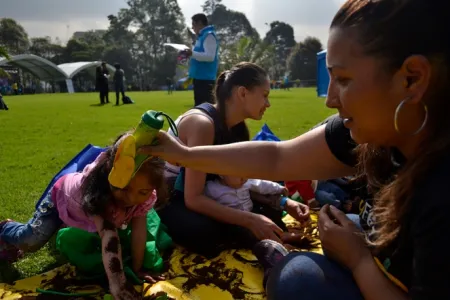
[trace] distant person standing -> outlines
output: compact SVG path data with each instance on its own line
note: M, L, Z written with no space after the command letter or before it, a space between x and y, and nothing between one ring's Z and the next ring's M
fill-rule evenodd
M104 104L104 99L102 96L101 84L102 78L102 68L100 65L96 67L95 87L95 89L98 93L99 91L100 104Z
M96 87L99 92L100 98L100 104L110 103L109 102L109 86L108 82L109 78L109 71L107 70L106 63L103 62L101 65L96 68Z
M12 90L13 90L15 95L18 95L19 93L18 87L18 83L16 82L14 82L12 86Z
M166 82L168 94L172 94L173 93L174 85L173 87L173 82L172 78L168 77L166 78Z
M290 89L289 84L290 84L288 75L285 75L283 81L284 89L289 91Z
M125 79L123 68L122 70L120 64L117 63L113 66L115 66L116 70L113 77L114 84L116 95L116 105L119 105L119 94L123 95L122 96L122 103L124 103L125 93L124 89L125 91L124 77Z
M219 46L214 27L212 25L208 25L208 20L205 14L197 14L192 17L192 28L197 36L197 39L192 50L190 49L186 50L187 55L191 56L189 70L189 77L193 79L194 96L195 106L205 102L214 103L212 93L218 70L219 63L218 54Z
M109 98L109 78L110 76L109 71L106 65L106 62L102 62L101 67L102 65L102 71L104 80L103 83L103 93L106 103L110 103Z

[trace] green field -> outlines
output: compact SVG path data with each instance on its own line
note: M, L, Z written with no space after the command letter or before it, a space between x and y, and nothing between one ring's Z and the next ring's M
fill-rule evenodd
M120 133L136 125L142 113L148 109L163 110L174 118L191 107L193 103L193 92L176 92L169 96L164 92L138 92L129 94L136 104L116 107L112 105L98 106L98 94L48 94L5 97L5 101L9 107L10 111L0 111L0 220L10 218L20 221L26 221L31 217L36 202L53 176L76 154L88 143L104 146ZM282 139L289 139L302 133L335 111L326 108L323 99L316 97L315 89L291 89L291 91L273 91L270 98L272 107L266 111L264 119L258 122L248 122L252 135L256 134L263 124L267 123L274 133ZM12 266L0 265L0 283L30 276L48 270L63 262L57 255L51 242L41 250L26 257ZM110 92L111 99L116 97Z

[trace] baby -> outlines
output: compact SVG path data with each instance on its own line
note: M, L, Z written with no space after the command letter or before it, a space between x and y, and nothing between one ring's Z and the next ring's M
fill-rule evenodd
M258 211L259 205L254 208L252 199L259 203L268 205L272 211L270 219L283 229L284 233L280 237L285 247L289 250L296 249L294 245L302 242L303 234L288 229L282 220L281 208L283 200L288 201L293 201L287 197L288 193L287 188L275 182L265 180L253 179L248 179L230 176L220 176L219 180L207 181L204 191L205 195L215 200L225 206L245 211L264 214L264 212ZM309 220L308 217L305 221Z
M280 195L280 199L282 195L287 195L287 189L283 186L275 182L265 180L253 179L247 179L231 176L220 176L220 179L207 182L205 188L205 195L215 200L222 205L244 211L253 211L253 202L250 196L250 192L255 192L264 195Z

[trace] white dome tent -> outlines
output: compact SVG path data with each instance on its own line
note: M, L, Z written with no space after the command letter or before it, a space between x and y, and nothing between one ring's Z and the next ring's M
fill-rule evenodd
M67 89L69 93L75 93L72 80L72 78L82 71L87 70L95 79L95 69L102 63L101 61L85 62L76 62L57 65L46 59L32 54L21 54L17 55L11 56L9 60L5 58L0 58L0 68L3 66L15 66L24 70L32 74L41 80L46 82L55 81L66 81ZM112 74L116 69L111 65L107 63L107 67Z
M99 61L94 61L92 62L80 62L66 63L58 65L59 68L64 71L67 77L66 80L67 88L69 93L74 93L73 80L72 82L73 77L82 71L87 70L94 79L96 74L95 68L103 62ZM106 64L107 67L112 74L116 70L111 64Z
M67 79L67 75L65 71L64 71L56 65L46 59L35 55L29 54L22 54L20 55L11 56L9 60L5 58L0 58L0 67L5 66L11 65L23 69L32 74L38 78L43 81L62 81Z

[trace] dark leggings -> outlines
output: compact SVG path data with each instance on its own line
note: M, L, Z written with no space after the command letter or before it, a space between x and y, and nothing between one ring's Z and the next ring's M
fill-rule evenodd
M268 300L279 299L326 300L324 299L349 300L364 299L356 283L353 279L352 274L335 262L322 255L309 252L293 252L287 256L271 270L266 289Z
M318 300L324 299L347 300L364 299L351 273L340 265L325 256L319 254L308 252L294 252L285 257L283 260L272 269L266 287L267 299L298 299L307 300L311 299ZM360 228L358 215L349 214L348 217Z
M106 84L106 86L100 86L99 90L100 100L101 104L109 103L109 88Z
M184 201L184 194L176 191L172 194L171 201L168 205L158 212L162 222L167 226L168 231L174 242L184 247L189 250L197 253L209 258L215 257L223 250L235 247L251 249L259 240L248 230L239 226L221 223L207 216L195 212L187 208ZM253 212L264 215L269 218L282 229L286 231L286 227L281 218L281 211L277 211L265 205L255 203Z

